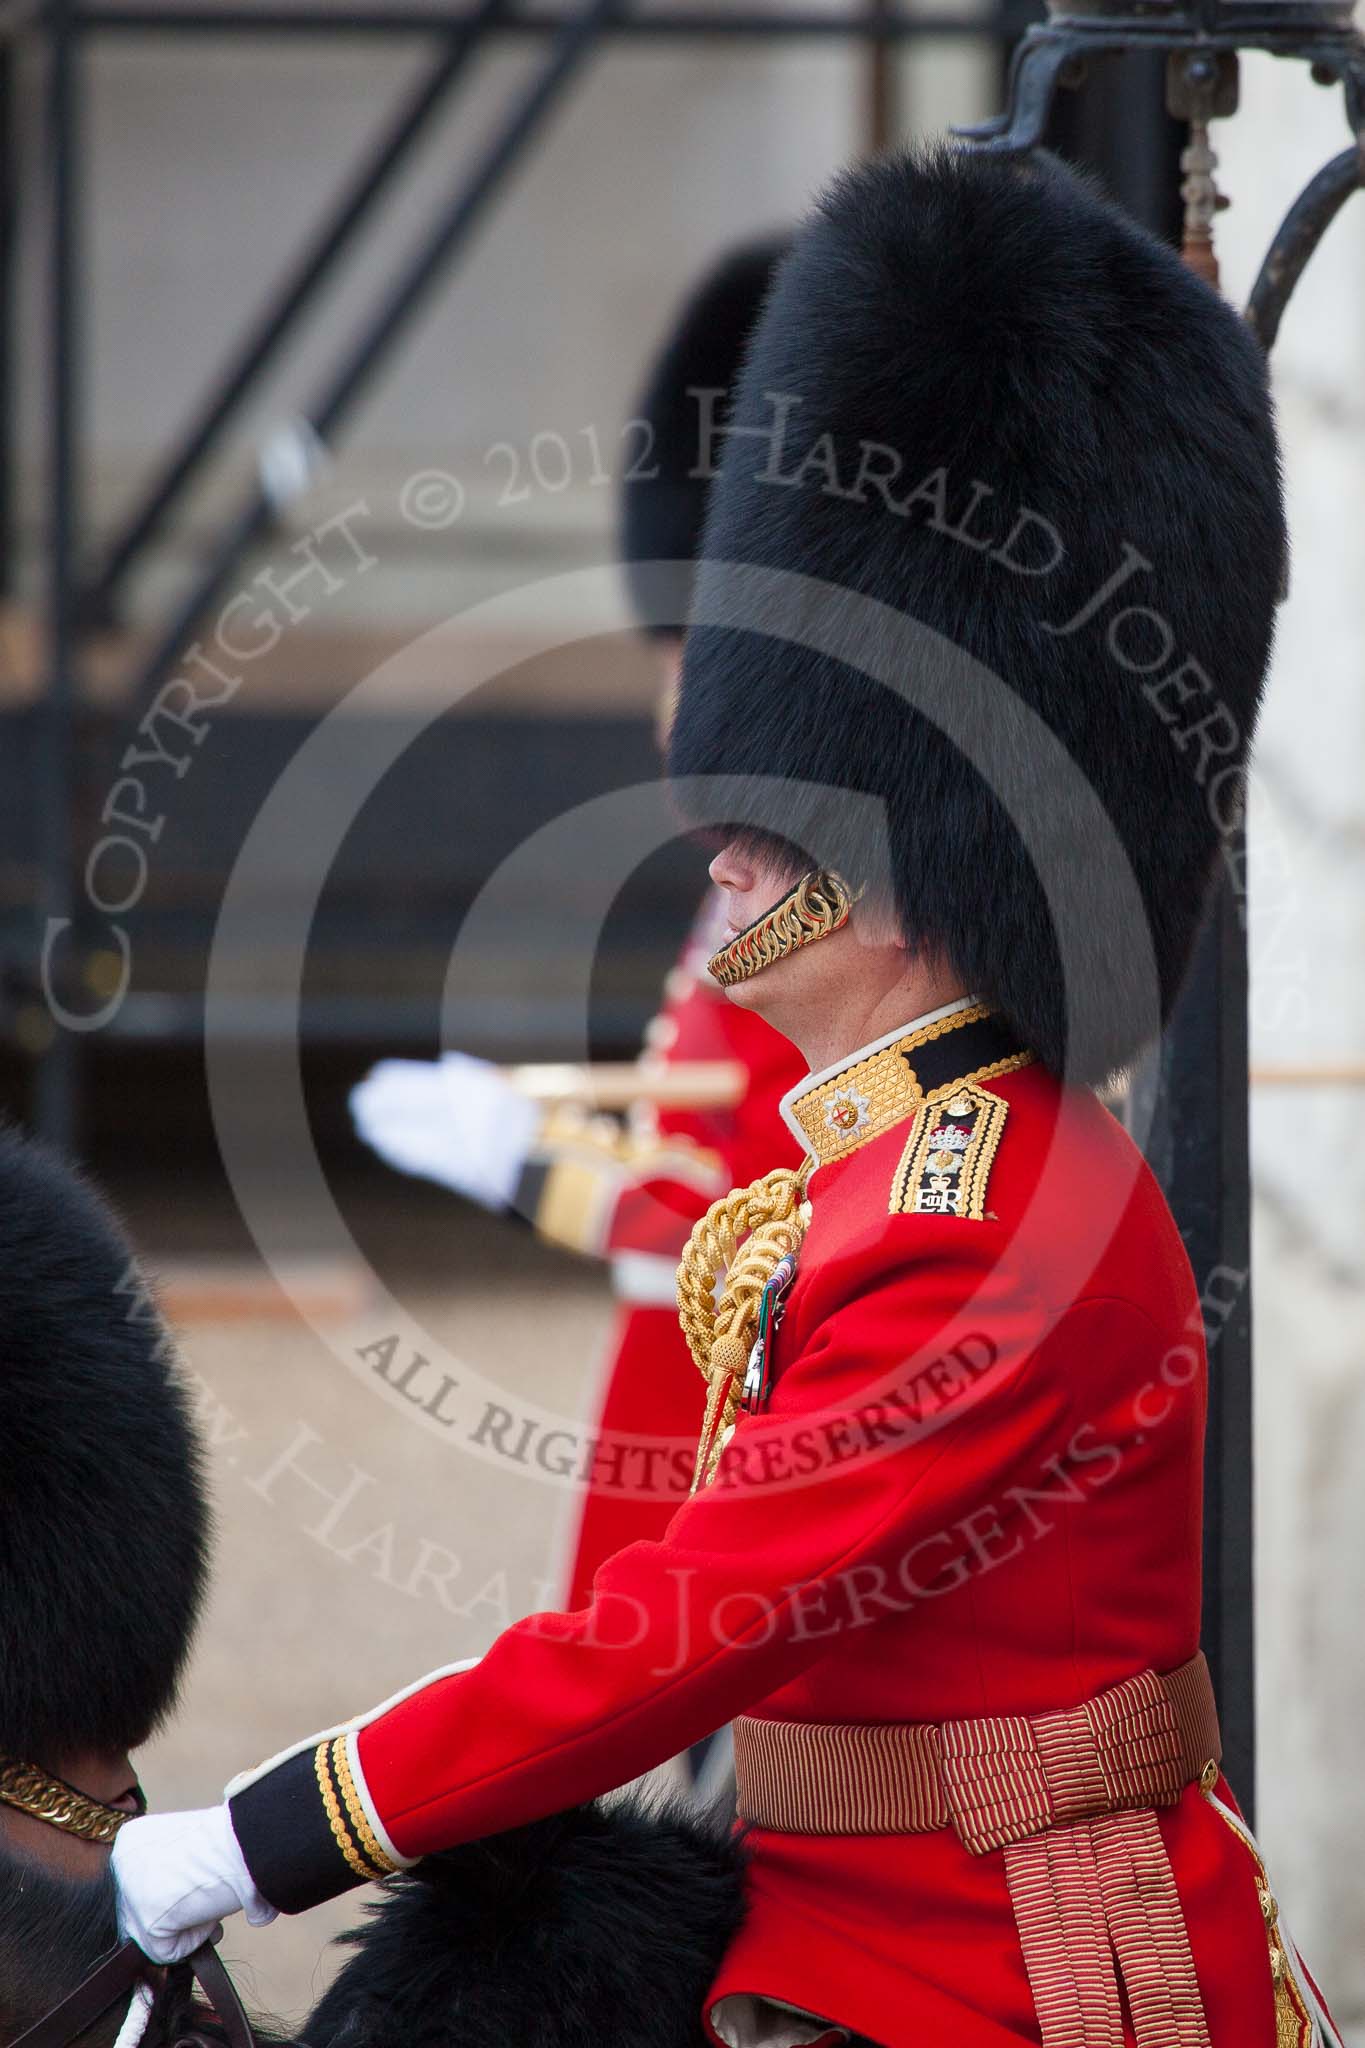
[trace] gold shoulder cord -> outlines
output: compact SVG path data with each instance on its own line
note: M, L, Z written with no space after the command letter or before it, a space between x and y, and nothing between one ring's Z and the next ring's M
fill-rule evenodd
M778 1169L716 1201L694 1228L678 1268L677 1291L680 1325L709 1392L691 1492L711 1481L734 1428L741 1388L757 1329L760 1300L764 1286L781 1259L799 1248L808 1220L804 1189L812 1161L796 1170Z

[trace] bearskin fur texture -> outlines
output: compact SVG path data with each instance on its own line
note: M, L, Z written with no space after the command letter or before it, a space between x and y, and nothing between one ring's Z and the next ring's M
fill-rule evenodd
M652 366L631 418L646 425L625 428L620 450L625 472L620 506L620 549L632 598L645 631L680 636L687 613L692 575L649 576L646 564L692 564L701 543L708 491L721 441L718 430L730 413L730 393L787 238L772 237L738 246L713 267L691 294ZM711 417L697 393L723 391Z
M701 2048L703 2001L742 1913L742 1850L729 1830L676 1811L649 1813L629 1803L588 1805L517 1830L433 1856L390 1883L361 1928L342 1938L356 1950L303 2028L305 2048L601 2048Z
M207 1523L198 1444L164 1330L120 1229L100 1196L57 1156L10 1129L0 1129L0 1750L50 1768L86 1748L120 1750L140 1745L171 1705L197 1616L206 1571Z
M1128 1063L1168 1014L1181 984L1226 831L1236 826L1241 773L1261 694L1286 556L1277 449L1263 358L1234 310L1088 184L1048 159L1012 161L941 148L856 167L834 183L781 266L748 355L711 504L669 765L690 822L778 835L855 881L881 880L909 939L942 948L969 990L990 999L1053 1070L1095 1082ZM1101 858L1092 809L1049 779L1048 762L1071 759L1107 814L1131 869ZM1052 914L1015 820L1040 837L1047 880L1082 935L1065 988ZM859 668L886 659L906 620L918 621L908 687L928 692L921 710ZM928 712L1004 743L990 784ZM734 563L819 580L793 598L736 589ZM964 654L983 667L992 712L967 711ZM811 646L810 621L845 630L836 653ZM1126 914L1135 877L1146 918Z

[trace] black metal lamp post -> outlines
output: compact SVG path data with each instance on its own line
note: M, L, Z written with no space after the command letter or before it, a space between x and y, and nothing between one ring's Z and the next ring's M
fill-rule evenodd
M1190 124L1189 144L1182 158L1186 259L1213 283L1217 281L1211 229L1220 200L1212 179L1216 162L1208 143L1208 123L1237 111L1239 51L1255 50L1308 63L1317 84L1342 88L1353 144L1328 163L1293 204L1267 254L1249 302L1248 317L1264 347L1272 345L1288 298L1327 227L1350 192L1365 181L1365 44L1353 26L1353 0L1110 0L1097 0L1084 10L1050 0L1048 19L1028 29L1015 51L1009 74L1006 112L987 122L957 131L976 147L994 152L1024 152L1041 143L1057 91L1081 85L1092 59L1143 51L1166 54L1169 113Z
M1219 1694L1228 1774L1248 1812L1255 1798L1254 1635L1252 1594L1253 1502L1245 843L1228 850L1242 887L1225 879L1211 910L1189 979L1156 1065L1136 1084L1151 1115L1148 1152L1170 1198L1194 1267L1210 1339L1211 1383L1204 1526L1204 1643ZM1184 260L1211 284L1219 283L1212 227L1225 200L1217 188L1209 124L1237 111L1241 49L1307 62L1318 85L1341 88L1353 142L1318 173L1291 206L1261 265L1245 314L1262 347L1270 349L1297 281L1345 199L1365 181L1365 44L1353 28L1351 0L1099 0L1086 9L1050 0L1048 18L1026 31L1010 63L1005 114L959 133L971 146L995 153L1024 153L1042 144L1059 91L1081 87L1091 67L1123 54L1165 55L1165 108L1187 131L1180 159Z

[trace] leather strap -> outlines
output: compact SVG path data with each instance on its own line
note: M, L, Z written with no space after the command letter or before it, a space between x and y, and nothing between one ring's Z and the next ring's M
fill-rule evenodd
M258 2048L249 2020L232 1979L213 1945L205 1942L189 1959L189 1964L231 2048Z
M92 1970L70 1994L11 2044L11 2048L63 2048L80 2037L115 2004L130 1999L139 1981L162 1973L133 1942L126 1941ZM187 1969L197 1980L231 2048L258 2048L252 2028L229 1974L211 1943L206 1942L176 1969Z
M133 1943L125 1942L82 1980L73 1992L14 2041L11 2048L65 2048L65 2044L79 2037L120 1999L129 1999L136 1984L149 1968L147 1959Z

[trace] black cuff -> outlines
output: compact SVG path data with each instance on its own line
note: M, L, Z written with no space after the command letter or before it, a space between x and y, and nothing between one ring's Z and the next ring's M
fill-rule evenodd
M229 1802L233 1828L254 1883L267 1902L286 1914L304 1911L360 1884L387 1875L396 1867L381 1849L361 1807L347 1762L344 1736L323 1741L291 1757L232 1796Z

